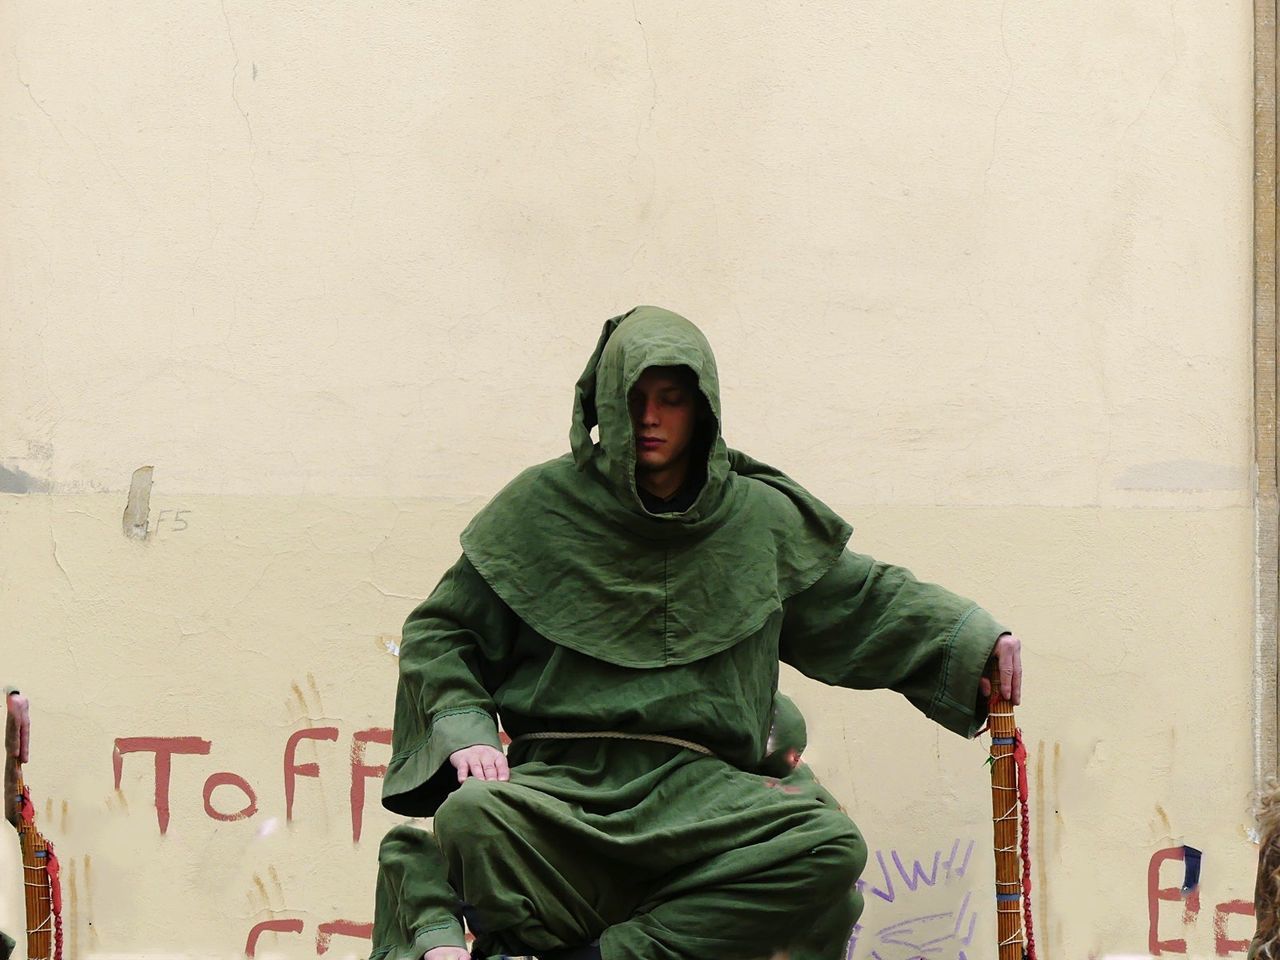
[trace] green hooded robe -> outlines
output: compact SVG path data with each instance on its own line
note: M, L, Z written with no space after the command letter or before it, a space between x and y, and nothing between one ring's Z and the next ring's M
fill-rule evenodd
M462 913L477 934L479 955L551 951L597 940L604 960L746 960L788 949L793 960L837 958L863 903L854 885L866 859L866 846L853 824L803 765L778 780L765 771L781 661L833 686L894 689L946 729L971 737L983 718L977 684L1002 628L972 602L845 548L851 528L785 474L726 447L720 432L719 386L713 355L702 333L685 319L660 308L640 307L608 322L576 390L570 454L524 471L485 507L462 534L463 555L404 625L392 755L383 786L383 805L409 816L434 816L433 835L406 825L391 830L380 849L373 959L418 960L428 948L463 943ZM644 368L677 365L693 370L705 407L692 474L702 485L691 507L678 513L650 513L640 497L627 395ZM496 717L513 738L510 781L457 780L448 755L475 743L500 747ZM590 737L604 731L673 737L701 745L708 753L657 742ZM521 734L581 733L574 739L525 740Z

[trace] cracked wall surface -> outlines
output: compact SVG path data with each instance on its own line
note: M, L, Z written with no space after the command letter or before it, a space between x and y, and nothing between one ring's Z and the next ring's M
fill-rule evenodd
M729 442L794 474L854 522L856 546L976 597L1025 637L1029 678L1022 722L1031 747L1043 957L1145 956L1156 939L1183 938L1188 956L1224 955L1249 922L1229 906L1251 896L1252 459L1251 454L1251 8L1241 3L1047 7L1019 3L587 4L556 13L537 4L272 6L231 1L162 10L133 1L73 8L22 1L0 10L9 80L0 84L3 340L0 363L0 676L30 692L36 721L29 778L69 872L72 955L245 951L256 924L262 952L360 954L378 836L395 820L376 809L401 620L452 560L460 527L520 467L564 451L573 383L604 319L642 301L670 305L703 325L720 358ZM905 960L916 934L974 958L990 928L989 806L978 747L937 733L892 696L830 692L788 673L784 682L814 719L810 758L871 840L869 912L852 957ZM1175 884L1178 864L1152 858L1185 844L1205 850L1200 914L1151 893ZM162 834L155 750L173 747ZM133 479L142 464L154 467L147 501Z

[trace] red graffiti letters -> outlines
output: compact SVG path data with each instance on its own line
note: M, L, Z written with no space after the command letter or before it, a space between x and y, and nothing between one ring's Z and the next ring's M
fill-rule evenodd
M1214 923L1215 945L1216 956L1226 956L1232 953L1246 953L1253 935L1241 939L1228 939L1227 924L1230 916L1242 916L1252 920L1255 915L1254 905L1251 901L1233 900L1218 905L1215 911ZM1241 923L1241 928L1252 928L1248 925Z
M364 746L369 743L390 744L392 730L382 728L373 728L359 731L353 737L351 751L351 777L350 798L353 841L358 841L362 830L365 790L365 780L372 777L382 778L387 770L386 765L367 765L364 760Z
M172 758L173 754L206 755L210 752L211 742L197 737L133 737L135 738L116 738L113 755L114 787L119 790L121 784L124 754L136 752L154 752L154 798L160 834L166 833L170 817L169 800L169 788L171 776Z
M318 956L329 952L333 936L341 936L372 941L373 929L372 923L338 919L318 924L315 942L315 951ZM300 919L273 919L257 923L249 931L244 950L245 955L250 958L255 957L259 939L265 932L300 934L304 931L304 921Z
M166 834L169 825L171 804L170 791L173 756L178 755L202 756L211 754L212 741L197 737L152 737L116 737L113 754L114 786L121 789L124 755L146 751L154 755L154 800L160 834ZM258 791L243 776L229 771L220 771L208 775L203 784L202 799L204 812L212 821L231 822L250 819L259 813ZM391 730L382 726L356 731L352 736L349 758L352 839L357 842L361 838L368 780L384 777L387 768L385 763L373 763L366 759L368 745L387 747L391 741ZM321 778L320 764L316 762L297 763L296 755L302 740L335 742L340 738L336 726L296 730L286 741L283 751L283 794L286 822L293 820L297 777ZM234 801L229 789L238 790L244 799L239 809L227 809ZM214 805L214 792L220 788L226 788L218 794L219 806ZM334 928L338 934L346 928Z
M1182 925L1184 930L1197 922L1201 911L1200 889L1192 890L1184 897L1181 886L1161 886L1161 869L1164 864L1184 861L1183 847L1161 849L1152 855L1148 869L1149 952L1154 956L1170 955L1186 955L1188 951L1187 941L1184 937L1161 939L1161 902L1182 902ZM1246 953L1250 939L1232 939L1227 928L1231 916L1254 917L1254 906L1250 901L1230 900L1216 905L1213 920L1214 944L1215 955L1221 957ZM1172 879L1172 872L1167 872L1166 877Z
M298 743L303 739L334 741L338 740L339 732L336 727L322 727L320 728L305 728L297 731L290 736L284 749L284 789L286 804L286 821L293 820L293 808L295 789L295 777L300 776L319 778L319 769L317 763L296 764L295 756Z
M244 950L245 955L252 959L255 955L258 941L261 935L266 932L287 933L301 933L304 926L302 919L274 919L257 923L250 929Z
M331 938L335 935L372 940L372 923L362 923L346 920L335 920L319 925L316 940L316 951L318 955L326 953L329 949Z
M218 772L207 777L203 790L203 802L205 813L212 819L223 821L236 821L253 816L257 811L257 797L247 781L238 775L230 772ZM222 785L235 786L245 794L248 803L240 810L229 814L216 811L211 802L213 790Z

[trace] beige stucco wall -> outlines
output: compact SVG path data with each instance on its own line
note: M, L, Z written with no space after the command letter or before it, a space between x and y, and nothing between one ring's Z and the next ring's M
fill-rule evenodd
M0 9L9 81L0 85L3 335L0 357L0 675L31 695L35 728L28 777L64 863L69 955L239 955L254 923L300 920L301 933L264 933L258 955L360 955L365 941L321 932L330 921L369 922L376 841L395 818L378 811L374 776L353 843L353 738L390 722L398 625L454 556L460 526L517 468L564 450L571 388L604 318L643 301L671 306L701 323L720 355L729 441L788 470L855 523L855 546L978 598L1024 636L1041 958L1147 956L1150 860L1184 842L1205 851L1200 912L1184 925L1180 904L1158 903L1159 937L1208 958L1253 928L1217 905L1251 898L1252 547L1250 385L1251 10L1249 4L783 3L195 4L15 2ZM904 960L927 933L942 960L993 956L989 801L982 747L936 731L893 695L831 692L788 673L785 683L811 715L813 763L869 836L868 907L851 958ZM150 754L125 752L116 790L112 752L120 738L195 737L208 753L173 758L167 833L160 835ZM217 821L205 812L201 791L218 771L242 776L257 796L252 817ZM126 539L120 523L133 470L155 466L145 540ZM334 728L336 739L301 743L292 821L285 818L284 745L304 727ZM222 785L211 807L234 813L245 797ZM385 763L386 746L362 747L366 764Z

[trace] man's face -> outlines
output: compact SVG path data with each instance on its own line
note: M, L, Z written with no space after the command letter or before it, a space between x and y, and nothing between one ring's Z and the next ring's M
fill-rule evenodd
M682 480L696 426L697 415L696 386L690 371L675 367L650 367L645 369L628 394L628 403L636 445L637 470L649 472L662 472L675 469L680 471Z

